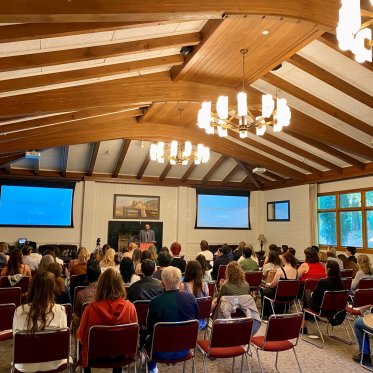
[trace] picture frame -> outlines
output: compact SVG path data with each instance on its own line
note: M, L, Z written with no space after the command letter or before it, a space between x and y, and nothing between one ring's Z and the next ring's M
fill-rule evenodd
M114 194L113 213L113 219L127 219L134 220L132 219L151 220L159 220L160 216L160 197L158 196L130 195L128 194Z

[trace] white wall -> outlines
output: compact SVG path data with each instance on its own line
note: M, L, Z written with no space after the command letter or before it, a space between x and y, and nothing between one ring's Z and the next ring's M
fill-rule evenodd
M321 193L326 193L330 192L347 190L367 188L373 188L373 176L369 176L371 177L358 178L346 180L332 182L320 184L318 186L318 192Z

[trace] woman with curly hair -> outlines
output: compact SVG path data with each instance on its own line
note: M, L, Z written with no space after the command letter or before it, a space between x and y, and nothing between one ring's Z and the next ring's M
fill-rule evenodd
M351 290L354 291L357 289L360 279L365 278L373 278L373 269L370 261L368 256L364 254L360 254L357 259L357 263L359 267L359 269L356 274L355 277L352 282L351 286Z
M115 250L111 248L109 248L106 252L104 257L102 261L100 263L101 270L103 271L110 267L111 267L116 270L119 271L119 266L116 265L115 260Z
M49 264L47 270L55 275L55 287L54 291L56 304L63 304L72 303L68 287L65 285L65 281L62 275L62 268L60 264L55 262Z
M11 252L7 265L1 270L0 276L8 276L21 275L28 276L31 281L31 272L30 268L27 264L23 264L22 257L22 250L20 249L16 249Z
M52 273L45 271L36 275L32 281L28 296L28 303L20 306L16 310L13 321L13 334L17 331L26 331L32 334L39 331L50 330L54 330L67 327L67 319L65 309L63 306L55 304L54 297L55 279ZM51 371L66 363L66 359L40 363L34 363L16 364L17 371L28 372Z

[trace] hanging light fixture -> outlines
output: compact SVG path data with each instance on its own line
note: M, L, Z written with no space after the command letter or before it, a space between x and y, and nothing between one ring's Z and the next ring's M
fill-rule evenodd
M339 21L336 30L336 34L340 49L344 51L351 50L355 55L355 60L360 63L367 61L372 62L372 48L373 44L372 35L372 31L369 26L373 25L373 11L367 11L360 8L360 0L342 0L342 4L339 13ZM361 19L362 15L363 16L371 19L362 24ZM373 0L370 1L373 7Z
M183 143L173 140L166 148L164 142L160 142L151 144L150 151L150 159L153 161L157 161L164 164L165 160L169 160L171 165L181 164L182 165L187 165L189 161L194 161L195 164L207 163L210 156L210 149L202 144L198 144L197 146L193 146L190 141L186 141Z
M283 127L290 125L291 113L290 108L287 104L286 99L280 98L273 99L272 95L262 95L262 106L260 115L254 115L259 110L256 108L249 108L247 102L247 94L245 91L245 57L248 52L247 48L240 51L242 58L242 90L237 95L237 108L229 111L228 106L228 96L219 96L216 103L216 112L212 112L212 108L211 101L203 102L199 111L197 120L199 128L205 129L207 134L214 134L216 129L219 136L225 138L228 134L228 129L238 131L240 138L247 138L248 132L251 128L256 128L256 135L263 136L266 131L266 127L270 125L273 126L273 130L277 132L281 131Z

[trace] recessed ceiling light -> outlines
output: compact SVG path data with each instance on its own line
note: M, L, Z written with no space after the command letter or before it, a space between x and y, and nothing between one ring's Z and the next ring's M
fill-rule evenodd
M269 31L267 30L263 30L262 33L264 35L268 35L269 33Z

